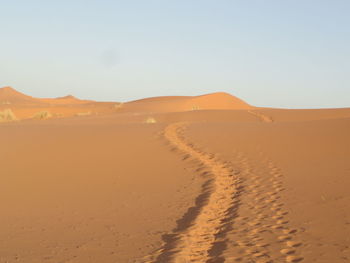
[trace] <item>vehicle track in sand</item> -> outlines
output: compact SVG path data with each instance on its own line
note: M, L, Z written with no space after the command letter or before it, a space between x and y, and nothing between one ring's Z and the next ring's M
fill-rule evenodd
M225 234L232 224L239 206L239 198L241 191L239 172L233 170L229 163L218 160L213 154L206 153L198 149L192 144L186 141L183 135L185 124L181 123L177 123L167 126L164 132L164 136L171 145L173 150L177 150L181 152L183 156L183 161L189 159L199 164L196 171L208 180L202 185L202 193L197 197L195 206L189 209L182 219L178 221L178 226L171 235L164 237L165 242L162 248L149 257L145 262L174 262L178 263L197 262L224 262L224 259L220 259L220 255L225 247Z
M272 117L266 115L260 112L252 110L248 110L248 113L256 117L261 120L261 121L267 123L271 123L275 121L272 118Z
M171 151L180 151L183 161L191 160L196 163L195 172L204 177L206 181L202 186L202 191L196 199L194 206L189 208L186 214L177 222L177 226L170 234L163 236L163 243L162 247L150 255L144 257L141 262L150 263L188 263L192 262L203 263L237 262L252 263L299 262L304 259L296 252L302 243L297 241L298 230L291 227L288 218L288 212L281 201L281 193L284 189L282 183L283 174L275 164L261 153L262 157L257 160L249 160L242 152L237 152L232 164L222 160L213 154L202 151L184 137L185 123L174 123L166 127L164 131L164 137L171 146Z
M283 186L283 174L279 168L261 152L261 157L250 160L242 153L238 152L235 158L234 167L240 167L243 186L245 190L241 198L241 204L239 214L231 231L225 235L228 240L226 248L222 256L225 258L226 262L251 262L261 263L284 262L299 262L304 259L298 252L304 244L298 240L299 229L293 228L288 217L289 212L281 198L281 194L285 189Z

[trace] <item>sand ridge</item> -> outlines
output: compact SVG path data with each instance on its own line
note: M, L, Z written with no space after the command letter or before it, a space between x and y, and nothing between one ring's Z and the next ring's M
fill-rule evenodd
M234 110L250 109L255 108L242 100L227 93L221 92L215 93L197 96L174 96L160 97L150 98L139 100L129 102L125 103L123 111L144 112L180 112L185 111L208 110L210 109L219 110L227 109Z
M11 87L2 87L4 88L0 88L0 105L3 104L3 105L18 104L36 104L41 103L40 100L33 97L29 96L17 91Z
M120 103L112 102L97 102L89 100L81 100L71 95L55 98L35 98L24 94L10 87L0 88L0 114L5 115L6 118L0 116L0 122L19 121L26 120L42 120L62 118L73 117L84 117L105 114L109 114L117 112L120 106Z

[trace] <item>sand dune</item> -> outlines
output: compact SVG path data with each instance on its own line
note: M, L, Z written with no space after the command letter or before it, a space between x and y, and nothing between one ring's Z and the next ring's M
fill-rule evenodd
M0 112L6 110L10 110L16 118L13 120L30 120L58 118L66 117L95 115L98 114L114 113L116 111L115 102L96 102L88 100L80 100L71 95L57 98L35 98L21 93L10 87L0 88Z
M21 93L10 87L0 88L0 110L10 109L15 114L16 118L21 120L26 119L33 119L33 116L41 112L49 112L52 118L59 117L84 116L94 114L127 113L141 114L158 113L181 112L201 110L227 110L250 109L254 108L243 101L229 94L220 92L206 95L189 97L189 96L160 97L150 98L124 103L120 103L106 102L104 103L78 99L71 95L57 98L34 98Z
M48 98L40 99L40 101L45 103L52 104L78 104L91 103L94 101L85 100L81 100L71 95L68 95L63 97L53 98L54 99Z
M52 263L135 262L143 263L182 262L346 262L350 260L350 196L349 192L350 150L350 109L294 110L270 109L253 107L228 94L218 93L194 97L159 97L124 103L104 103L79 100L71 96L53 99L37 99L20 93L10 88L0 89L0 112L9 109L20 117L15 121L7 121L0 124L1 145L0 149L1 173L0 205L2 209L0 245L0 262ZM34 120L32 116L39 111L49 111L54 114L62 114L66 118L52 116L44 121Z
M0 105L21 104L36 104L40 103L40 100L37 99L19 92L14 89L11 87L2 87L4 88L0 88Z
M144 99L125 103L124 111L149 112L177 112L182 111L205 110L213 109L216 110L228 109L232 110L243 109L249 109L253 107L243 101L231 95L226 93L220 92L221 93L216 93L199 96L187 97L182 96L172 97L161 97Z
M0 88L0 104L7 105L15 104L13 105L28 104L34 105L41 104L73 104L88 103L93 101L84 100L80 100L71 95L66 96L57 98L35 98L24 94L16 90L11 87L2 87L4 88Z

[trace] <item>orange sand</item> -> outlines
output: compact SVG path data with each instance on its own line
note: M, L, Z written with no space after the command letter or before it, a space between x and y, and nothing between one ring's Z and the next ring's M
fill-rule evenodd
M0 112L10 109L17 119L4 119L0 124L1 189L0 262L50 263L63 262L77 263L102 262L288 262L350 262L350 109L292 110L257 108L223 92L195 97L158 97L120 104L79 100L71 96L54 99L38 99L20 93L11 88L2 88L0 92ZM45 111L51 113L40 119L36 113Z

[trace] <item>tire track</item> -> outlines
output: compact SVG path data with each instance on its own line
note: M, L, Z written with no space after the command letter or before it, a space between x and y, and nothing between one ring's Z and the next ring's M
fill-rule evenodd
M237 223L233 231L228 233L229 245L227 251L224 252L224 256L227 262L251 262L268 263L273 262L271 252L269 249L270 243L264 241L264 234L266 230L264 226L267 217L264 213L266 206L264 202L266 198L262 191L262 188L260 176L255 172L249 161L242 153L238 153L235 157L235 166L240 167L242 179L244 182L244 187L245 191L243 197L242 204L240 208L240 216L236 219Z
M261 263L284 262L301 262L303 258L298 252L303 244L298 239L298 229L292 227L288 218L288 212L284 207L281 194L284 190L283 183L283 175L281 171L272 161L261 158L254 158L254 160L250 160L241 153L234 157L235 163L233 165L240 167L241 171L241 177L244 182L243 186L245 190L240 209L240 216L236 218L236 225L232 232L227 233L228 243L228 247L223 255L228 262L252 262Z
M271 117L259 112L251 110L248 110L248 113L258 118L263 122L268 123L272 123L274 121Z
M298 253L303 244L298 239L298 229L292 227L288 218L288 211L284 206L281 193L285 190L283 186L283 172L259 150L260 156L250 160L242 152L236 152L232 159L232 164L219 159L212 154L204 152L188 141L183 134L186 126L183 122L168 125L164 132L164 137L171 146L171 151L181 152L182 160L195 164L195 172L204 177L206 181L202 186L201 194L196 198L195 205L189 209L177 223L177 227L169 234L162 237L164 242L161 248L144 258L142 262L149 263L187 263L191 262L206 263L234 262L255 263L300 262L304 258Z
M185 123L175 123L166 127L164 136L176 150L182 152L184 160L190 159L198 162L197 172L200 172L209 179L202 187L202 193L197 198L195 206L189 209L187 213L178 222L177 228L173 230L173 233L164 237L164 244L162 248L149 256L146 262L173 262L180 263L195 262L199 263L203 262L225 262L220 256L225 249L227 241L225 237L226 233L231 229L240 204L239 198L242 191L240 184L239 171L235 171L228 163L219 160L212 154L205 153L198 149L192 144L187 142L182 133L185 127Z
M272 217L273 221L271 228L274 229L277 237L277 239L280 243L280 252L285 262L300 262L304 258L297 253L297 247L301 247L302 243L296 240L296 234L298 233L298 229L290 227L290 221L288 218L288 212L284 208L284 202L279 201L280 197L280 193L284 190L283 184L281 179L283 175L281 171L271 160L266 163L269 170L270 177L271 175L270 181L273 189L270 193L271 198L269 200L271 204L270 210L274 213Z

